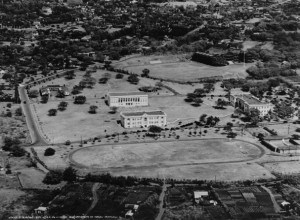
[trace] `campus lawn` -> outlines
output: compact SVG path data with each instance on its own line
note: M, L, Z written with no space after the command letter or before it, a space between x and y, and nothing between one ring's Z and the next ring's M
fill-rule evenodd
M103 99L90 99L83 105L76 105L70 99L68 106L65 111L58 111L56 116L48 116L48 109L57 108L59 101L54 101L50 100L47 104L33 104L33 109L39 120L39 124L46 136L50 139L50 143L62 143L68 140L72 141L91 138L101 135L112 134L116 132L121 133L127 130L120 126L122 125L116 123L120 118L119 113L122 111L139 111L162 110L167 114L167 122L171 123L178 120L199 120L199 116L204 113L210 115L220 117L225 117L231 114L233 110L233 107L229 106L224 110L214 109L215 102L216 98L212 99L208 98L204 98L204 103L199 107L195 107L184 101L184 97L172 96L157 96L149 98L149 106L145 107L124 108L119 108L116 114L108 113L112 110L105 104ZM98 106L97 113L93 114L88 113L90 105L94 105Z

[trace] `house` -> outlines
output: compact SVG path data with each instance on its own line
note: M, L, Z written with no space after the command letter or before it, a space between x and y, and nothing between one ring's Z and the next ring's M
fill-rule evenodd
M199 204L199 202L203 200L204 197L208 197L208 191L194 191L194 199L197 204Z
M137 92L129 92L113 93L109 93L106 95L106 99L109 106L112 107L127 107L144 106L148 106L148 95L142 92Z
M42 14L47 15L47 16L52 14L52 9L49 7L44 7L46 6L42 7Z
M270 103L266 103L262 102L257 98L253 96L250 94L244 94L240 95L231 95L230 97L230 101L233 106L242 110L246 113L247 113L251 110L249 109L258 109L262 117L266 115L272 110L273 110L273 105Z
M124 128L137 128L148 127L152 125L163 127L165 126L167 122L166 117L167 119L167 115L162 111L156 110L158 111L153 111L127 112L121 112L120 115L121 119L121 123Z
M48 213L48 208L46 207L41 206L39 207L35 209L34 208L34 213L37 215L42 216L46 216Z
M40 88L40 94L41 96L46 95L52 94L51 93L52 91L64 93L63 94L66 96L70 95L70 93L67 87L66 86L54 85L48 85L48 86Z

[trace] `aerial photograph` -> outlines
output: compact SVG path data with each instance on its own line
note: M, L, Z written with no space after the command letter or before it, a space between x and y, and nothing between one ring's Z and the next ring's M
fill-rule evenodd
M42 219L71 220L239 220L300 220L300 0L0 0L0 220Z

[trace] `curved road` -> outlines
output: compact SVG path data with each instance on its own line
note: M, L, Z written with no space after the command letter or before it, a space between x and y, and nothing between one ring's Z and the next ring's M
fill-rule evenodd
M21 102L21 106L26 119L26 121L30 134L32 142L32 145L36 145L38 146L45 145L49 145L40 132L40 131L37 126L34 119L30 108L29 99L24 85L19 85L18 89L20 97Z
M243 159L228 161L203 162L193 163L188 163L169 165L159 165L163 168L165 168L183 166L201 165L218 164L226 164L235 163L248 162L256 160L264 156L265 152L264 148L261 146L255 143L239 139L235 139L232 141L238 141L254 145L256 147L260 150L260 154L258 155L254 158ZM69 153L68 157L69 163L78 168L89 168L89 166L86 166L82 164L78 163L72 158L73 154L85 148L94 147L108 146L115 145L121 145L134 144L132 143L113 143L109 144L105 144L93 146L89 146L82 148L77 149ZM120 167L109 167L102 170L107 171L107 170L114 171L118 171L134 169L147 169L152 167L154 166L142 166L134 167L128 166L122 167L124 166ZM228 141L228 139L226 138L200 138L198 139L187 139L175 140L161 141L159 142L189 141L218 140L223 140ZM140 144L147 143L156 143L160 141L148 141L150 142L144 142ZM97 168L100 170L103 168ZM137 144L139 143L134 143Z

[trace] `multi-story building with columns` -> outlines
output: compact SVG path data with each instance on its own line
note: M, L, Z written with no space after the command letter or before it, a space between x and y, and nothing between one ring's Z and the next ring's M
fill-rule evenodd
M140 92L111 92L113 93L108 93L106 96L107 104L111 107L127 107L144 106L148 106L148 95L144 93Z
M148 127L152 125L163 127L167 124L167 116L163 111L157 110L155 111L150 111L130 112L122 112L120 113L121 123L124 128L137 128Z
M235 108L239 108L246 113L250 111L250 109L258 109L262 117L268 114L270 110L273 110L273 105L270 103L261 102L258 98L255 97L250 94L244 94L240 95L231 95L230 97L230 101Z

